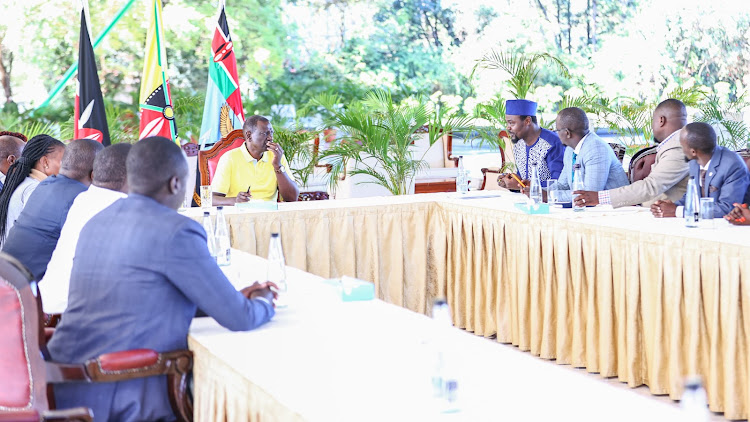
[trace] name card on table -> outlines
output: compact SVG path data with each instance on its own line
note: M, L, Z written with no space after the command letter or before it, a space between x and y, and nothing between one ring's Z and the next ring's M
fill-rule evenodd
M274 201L270 201L254 200L251 199L250 201L242 203L235 204L235 208L242 210L261 210L265 211L274 210L272 211L278 210L278 202Z
M527 214L549 214L549 204L545 203L532 204L526 203L515 203L514 205L523 212Z
M326 282L337 287L340 292L343 302L374 300L375 294L374 283L346 276L343 276L339 279L332 279L326 280Z

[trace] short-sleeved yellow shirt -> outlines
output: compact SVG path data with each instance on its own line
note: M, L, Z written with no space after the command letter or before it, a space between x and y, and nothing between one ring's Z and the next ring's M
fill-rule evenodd
M272 163L274 156L273 152L267 150L259 160L254 159L247 150L246 145L242 145L222 155L217 166L211 185L213 192L223 193L228 197L236 197L239 192L246 192L249 188L253 199L272 201L277 201L278 195L278 185L275 171ZM289 171L287 160L283 155L280 162Z

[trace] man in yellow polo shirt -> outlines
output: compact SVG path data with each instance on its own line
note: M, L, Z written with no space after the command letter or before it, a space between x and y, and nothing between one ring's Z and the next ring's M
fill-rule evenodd
M289 202L297 201L299 190L288 169L288 163L283 154L283 150L280 145L273 142L273 129L268 119L257 114L246 118L243 127L245 141L243 145L224 154L220 159L211 184L213 195L213 205L233 205L240 202L247 202L250 198L268 201L276 201L280 192L284 201Z

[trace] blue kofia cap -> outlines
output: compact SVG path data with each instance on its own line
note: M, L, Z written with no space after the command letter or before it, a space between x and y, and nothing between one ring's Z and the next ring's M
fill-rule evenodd
M537 110L537 104L536 102L524 99L518 99L514 100L506 100L506 115L529 116L536 116Z

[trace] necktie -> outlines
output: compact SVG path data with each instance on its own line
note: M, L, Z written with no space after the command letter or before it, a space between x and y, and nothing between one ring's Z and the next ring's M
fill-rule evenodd
M706 193L707 189L705 188L705 184L706 170L701 168L700 173L701 195L701 197L706 197Z
M575 174L573 169L576 163L577 155L574 151L572 154L571 177L571 186L573 185Z

